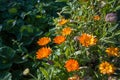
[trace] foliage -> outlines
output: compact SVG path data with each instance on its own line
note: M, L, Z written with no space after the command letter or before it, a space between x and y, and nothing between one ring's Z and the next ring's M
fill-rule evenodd
M41 0L0 0L0 40L0 79L3 80L20 80L27 79L27 77L25 76L22 75L23 70L28 67L29 68L33 68L34 66L34 69L30 71L36 72L36 65L38 64L34 64L34 62L31 58L31 56L33 56L37 48L36 42L38 38L43 36L45 35L49 35L49 33L46 33L50 30L49 29L53 28L53 17L57 17L57 13L56 12L61 10L62 6L66 5L64 4L66 3L59 3L59 4L53 0L45 0L47 1ZM30 77L28 77L28 78L32 78ZM35 73L34 75L36 75Z
M118 0L60 0L20 0L0 0L0 40L0 79L5 80L73 80L74 77L77 80L104 80L108 80L109 78L113 78L120 79L120 68L119 70L120 65L119 61L120 61L120 21L120 1ZM43 40L44 45L39 45L42 43L37 41L43 38L43 37L47 37L51 39L47 42L44 42L47 40ZM41 50L43 47L47 47L51 48L50 52L45 49ZM107 17L108 13L112 16ZM41 55L41 58L36 57Z

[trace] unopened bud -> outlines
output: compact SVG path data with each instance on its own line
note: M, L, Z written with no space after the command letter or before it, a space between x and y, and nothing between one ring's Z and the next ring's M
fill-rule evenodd
M108 22L116 22L117 20L117 14L112 12L113 13L108 13L105 18L105 21Z
M23 75L28 75L30 71L29 68L27 68L23 71Z

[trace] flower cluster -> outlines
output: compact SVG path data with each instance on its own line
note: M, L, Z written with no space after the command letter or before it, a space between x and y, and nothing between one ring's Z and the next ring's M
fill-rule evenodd
M114 40L116 39L116 42L119 42L119 39L114 38L115 37L114 34L117 35L119 35L119 31L117 32L111 33L111 31L117 30L116 24L115 28L112 23L113 22L117 22L117 14L115 13L103 14L99 12L103 10L98 10L98 12L95 11L99 8L96 8L94 7L99 5L93 5L91 2L92 5L91 5L78 6L76 8L75 12L73 11L70 17L68 18L66 18L62 16L62 12L59 13L59 17L55 19L55 25L56 27L54 28L55 32L53 39L51 37L51 39L47 37L40 38L37 42L39 46L43 46L36 52L36 55L37 59L48 58L52 51L53 50L49 47L46 47L46 45L50 42L52 42L52 46L54 50L53 52L52 59L50 56L50 59L54 60L55 64L54 67L56 67L55 70L58 68L58 74L59 72L63 73L62 72L68 73L68 80L78 80L80 79L79 75L83 75L81 76L83 77L88 73L93 76L96 75L98 76L102 74L105 75L110 75L114 74L117 69L116 64L118 59L117 59L120 55L120 52L118 43L114 44L113 43L110 39ZM82 11L83 9L84 11L85 7L86 6L86 9L88 9L87 13L83 14ZM90 0L82 0L81 3L81 4L85 2L85 3L89 3L89 1ZM80 4L79 2L77 3L76 3L72 2L74 3L70 6ZM102 3L104 2L99 0L95 2ZM70 76L75 73L77 73L77 76ZM98 6L102 8L106 5L102 6L100 5ZM96 12L95 15L93 12ZM90 15L89 13L90 11L91 13ZM90 76L90 80L92 79ZM97 79L99 78L95 78L95 80ZM113 59L115 58L116 56L116 59ZM64 9L63 12L64 14ZM115 46L117 47L112 47ZM60 71L63 70L65 71ZM63 75L65 74L60 74Z

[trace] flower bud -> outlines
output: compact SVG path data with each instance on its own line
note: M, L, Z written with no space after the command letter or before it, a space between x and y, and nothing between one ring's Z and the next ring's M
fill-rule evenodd
M30 71L29 68L27 68L23 71L23 75L28 75Z
M117 14L112 12L113 13L108 13L105 18L105 21L108 22L116 22L117 20Z

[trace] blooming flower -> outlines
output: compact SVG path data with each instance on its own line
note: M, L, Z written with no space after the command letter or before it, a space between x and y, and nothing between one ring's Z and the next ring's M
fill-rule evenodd
M105 52L110 56L115 56L119 57L120 56L119 52L119 48L115 47L110 47L106 49Z
M112 12L113 13L108 13L105 18L105 21L108 22L116 22L117 20L117 14Z
M51 40L51 39L47 37L42 37L44 38L41 38L37 41L38 45L43 46L48 44Z
M70 34L72 30L70 27L67 27L62 30L62 35L70 35Z
M96 44L97 40L94 36L84 33L79 37L79 41L82 45L83 46L87 46L85 47L91 46Z
M60 20L58 24L61 25L63 25L67 23L69 21L67 20L63 18L63 19Z
M77 61L73 59L68 59L70 60L67 60L65 64L65 68L66 68L68 72L74 71L79 69L79 65Z
M43 47L44 48L40 48L36 53L36 58L39 59L46 58L50 55L52 51L51 48Z
M100 16L99 15L95 15L94 18L95 22L96 21L100 20Z
M113 74L115 70L115 67L111 64L109 62L105 61L106 62L102 62L99 66L100 73L105 74Z
M53 39L54 43L59 44L63 43L64 42L66 38L63 36L57 36Z

